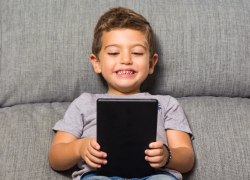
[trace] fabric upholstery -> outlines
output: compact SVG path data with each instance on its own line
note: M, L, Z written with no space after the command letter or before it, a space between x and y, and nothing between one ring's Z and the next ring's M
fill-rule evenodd
M250 124L250 112L249 114L250 103L250 99L234 98L212 97L190 97L178 99L185 112L194 135L193 146L195 153L195 165L193 171L185 175L184 179L196 180L201 179L212 179L221 180L238 179L236 180L245 179L250 179L250 159L248 158L250 151L250 130L249 132Z
M101 93L106 92L106 85L102 78L94 73L89 58L91 47L94 27L100 15L106 11L108 7L121 6L128 7L145 16L149 21L154 29L159 57L159 61L155 73L144 83L142 90L157 94L169 94L176 97L204 95L209 96L250 97L250 91L244 91L250 88L250 56L249 52L250 44L250 2L237 0L233 1L224 0L220 1L215 0L205 1L185 1L161 0L157 1L149 0L132 0L124 1L120 0L92 1L88 0L58 1L45 0L41 1L31 0L17 1L1 0L2 45L0 91L0 106L4 107L22 103L45 102L55 102L72 101L83 92Z
M1 179L59 179L66 179L63 177L70 177L74 169L69 170L69 171L57 173L56 171L52 170L49 164L48 157L50 146L55 133L53 132L52 128L58 119L62 118L69 104L70 103L45 103L43 104L37 104L17 105L12 107L2 108L0 111L0 117L1 121L0 132L1 141L0 146L0 155L1 159L0 164L1 165L0 174Z
M184 175L185 179L195 180L206 179L249 179L250 175L250 159L246 158L250 153L250 145L249 141L250 137L249 124L250 115L249 111L250 107L250 99L232 98L198 97L179 98L178 99L185 112L194 135L193 144L196 158L194 170L189 173ZM50 168L48 160L48 153L54 134L52 127L64 114L70 103L44 103L42 104L37 104L17 105L10 108L2 108L0 111L0 117L1 121L0 132L1 141L0 145L1 167L0 174L2 179L8 179L21 177L21 179L70 179L72 173L77 167L65 172L56 172Z
M230 179L250 179L250 145L249 141L250 137L250 30L250 0L201 0L197 1L175 0L67 0L0 0L0 138L0 179L71 179L71 174L77 167L64 172L56 172L50 168L48 160L49 149L54 135L52 128L58 120L62 118L69 104L83 92L96 93L106 93L108 87L101 75L95 74L89 59L91 49L94 27L99 17L110 7L122 6L130 8L146 17L151 24L155 34L156 42L156 51L159 55L159 60L154 73L142 84L142 92L147 91L153 94L166 94L177 97L186 114L195 138L192 143L195 151L195 165L192 171L184 175L184 179L192 180L215 179L225 180Z

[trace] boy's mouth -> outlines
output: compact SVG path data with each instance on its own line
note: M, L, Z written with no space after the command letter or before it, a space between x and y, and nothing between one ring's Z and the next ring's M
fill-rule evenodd
M135 76L136 76L137 72L131 69L125 69L121 70L115 71L115 73L118 77L123 78L131 78Z
M129 71L116 71L117 74L125 75L128 74L134 74L136 72L131 70Z

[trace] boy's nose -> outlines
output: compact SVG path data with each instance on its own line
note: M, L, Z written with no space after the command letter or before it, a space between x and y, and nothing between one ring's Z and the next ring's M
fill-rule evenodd
M131 55L129 54L124 54L121 56L120 63L123 64L132 64L133 63L131 57Z

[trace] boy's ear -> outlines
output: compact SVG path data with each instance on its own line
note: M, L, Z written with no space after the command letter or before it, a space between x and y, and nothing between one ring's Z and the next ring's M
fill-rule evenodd
M90 60L93 66L95 72L97 73L101 73L101 67L100 62L94 54L90 54Z
M154 70L154 68L156 64L158 61L158 55L155 53L152 59L150 60L149 65L149 74L153 74Z

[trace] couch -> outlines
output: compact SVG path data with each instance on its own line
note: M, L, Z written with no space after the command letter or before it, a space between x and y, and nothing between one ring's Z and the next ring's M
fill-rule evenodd
M89 57L91 49L94 27L100 15L107 11L109 7L122 6L130 8L146 17L151 24L155 34L156 42L156 50L159 56L159 61L154 72L143 84L141 90L156 94L170 95L178 99L184 110L195 138L192 142L195 153L195 165L191 171L183 175L184 179L190 180L217 179L226 179L245 180L250 178L250 10L250 0L194 0L190 1L182 0L92 0L0 0L1 33L0 66L0 179L71 179L71 175L78 167L62 172L55 171L49 166L48 155L51 143L55 134L52 129L55 123L64 116L66 110L72 101L84 92L97 93L103 93L107 92L107 86L102 77L94 73Z

